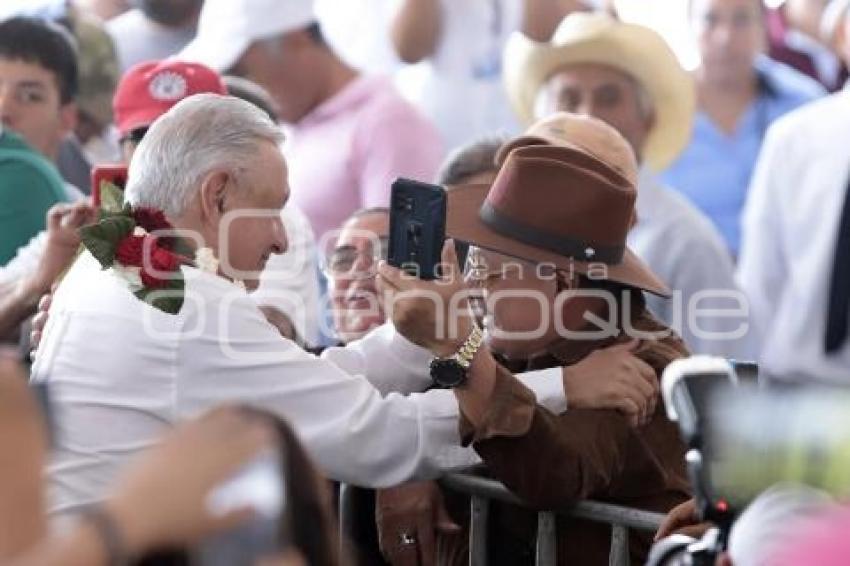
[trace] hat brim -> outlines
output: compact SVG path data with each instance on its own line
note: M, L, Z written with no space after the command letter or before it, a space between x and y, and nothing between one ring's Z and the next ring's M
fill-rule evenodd
M146 108L138 111L125 118L120 125L116 125L120 136L127 136L134 130L145 127L149 127L165 111L160 108Z
M250 46L250 42L246 39L231 37L221 38L210 35L199 35L173 58L180 61L203 64L222 75L231 69Z
M548 250L520 242L496 232L481 220L479 212L490 189L490 185L458 185L447 192L446 236L486 249L536 263L554 264L557 268L597 277L604 269L605 279L642 290L666 298L671 296L669 288L627 247L622 260L619 264L604 264L580 261Z
M535 119L534 111L538 92L547 79L559 69L570 64L597 64L611 67L635 78L646 90L652 99L655 121L643 148L643 160L655 171L665 170L688 144L691 137L696 98L693 80L678 62L675 55L658 35L637 25L618 23L605 29L569 39L558 45L536 42L517 32L512 35L505 49L504 80L510 102L520 119L530 125Z

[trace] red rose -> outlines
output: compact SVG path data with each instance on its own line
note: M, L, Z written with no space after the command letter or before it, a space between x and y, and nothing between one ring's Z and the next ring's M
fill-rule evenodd
M181 262L178 256L161 246L156 239L150 249L150 255L149 259L142 268L140 275L143 283L146 287L153 288L160 288L165 286L170 279L169 275L174 273L179 269Z
M132 215L137 225L143 228L149 233L153 233L159 230L172 230L172 226L167 220L163 212L156 209L145 207L139 207L132 210Z
M122 264L126 266L141 266L142 264L145 237L141 236L136 236L131 234L123 239L119 244L115 253L115 259Z

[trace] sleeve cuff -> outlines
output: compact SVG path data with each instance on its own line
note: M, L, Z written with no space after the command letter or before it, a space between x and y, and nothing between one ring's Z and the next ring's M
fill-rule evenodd
M568 402L564 386L564 375L562 366L541 370L537 370L516 375L515 377L534 392L538 403L554 414L560 414L566 411L568 407Z

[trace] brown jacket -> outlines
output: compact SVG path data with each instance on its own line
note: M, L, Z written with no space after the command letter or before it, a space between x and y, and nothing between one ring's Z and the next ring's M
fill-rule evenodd
M484 423L476 430L463 418L460 432L465 442L470 442L486 464L487 474L501 481L513 492L535 509L561 509L581 499L594 499L663 513L690 496L684 457L686 450L675 425L668 421L660 402L653 419L643 427L633 429L618 411L571 409L558 416L535 404L533 394L515 380L507 369L500 368L492 404ZM536 530L536 513L513 506L500 504L491 507L490 564L532 564ZM558 517L558 564L603 565L608 563L611 530L608 525ZM635 354L654 368L658 376L672 359L688 355L680 339L673 335L660 340L643 342ZM600 343L589 343L577 354L575 343L556 346L544 360L533 360L525 369L571 365L594 350L627 339L622 338ZM444 538L440 543L441 564L467 563L465 534ZM653 535L631 531L630 550L632 564L644 564ZM656 331L665 329L643 309L633 317L633 327L639 330ZM465 501L450 496L450 509L463 524L468 513ZM523 421L521 430L508 430L518 421Z

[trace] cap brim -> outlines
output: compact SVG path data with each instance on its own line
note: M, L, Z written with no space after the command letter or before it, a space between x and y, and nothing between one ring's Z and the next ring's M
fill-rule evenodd
M447 192L447 205L446 232L447 236L489 250L537 263L550 263L561 269L599 276L603 271L604 266L605 279L613 281L666 298L671 296L670 290L628 247L620 264L606 264L580 261L545 249L523 243L498 233L493 230L480 219L479 212L489 190L490 185L458 185Z
M509 99L516 113L524 123L531 124L535 118L534 109L538 92L547 79L560 68L572 64L597 64L611 67L635 78L647 91L653 102L655 121L643 148L643 158L654 171L663 170L674 161L690 141L696 101L693 79L682 68L675 56L662 39L631 24L619 24L615 30L572 40L562 45L536 42L517 32L511 36L505 50L504 79Z
M160 108L141 110L131 115L124 120L117 127L120 135L125 136L134 130L144 127L148 127L160 116L165 112Z

